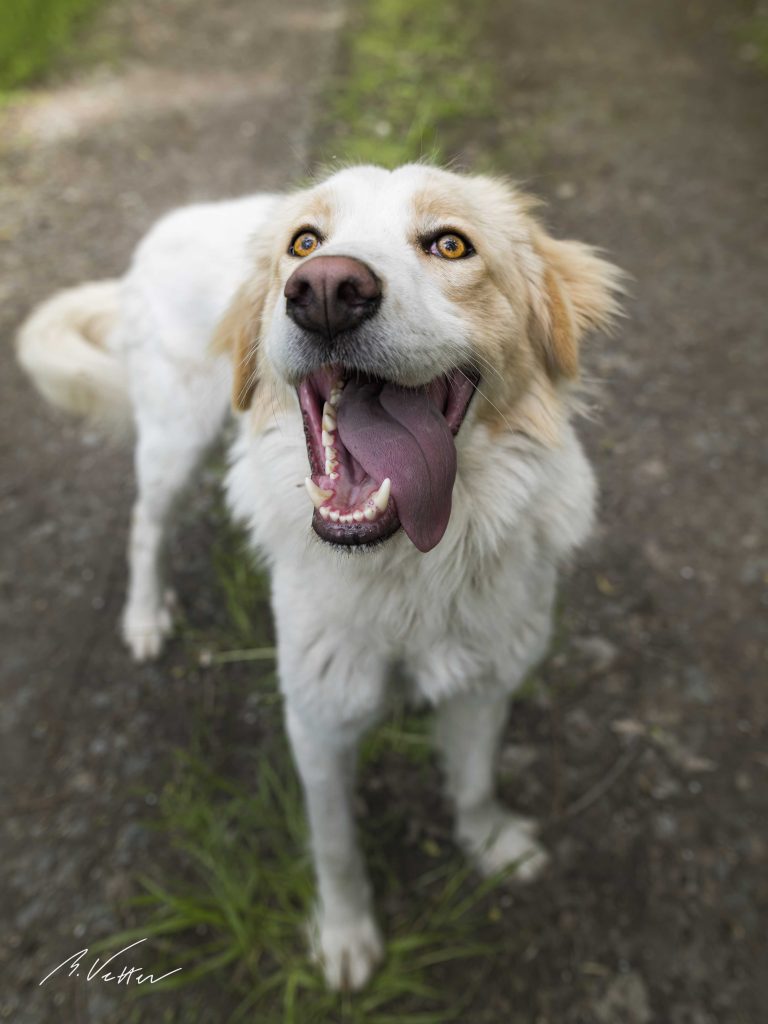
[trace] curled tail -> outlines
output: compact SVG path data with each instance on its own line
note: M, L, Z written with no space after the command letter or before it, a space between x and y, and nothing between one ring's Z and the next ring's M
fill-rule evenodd
M48 402L63 410L120 428L127 428L132 417L124 367L106 345L106 339L117 322L119 311L119 280L109 280L84 284L58 293L37 307L21 327L17 336L17 355L19 363Z

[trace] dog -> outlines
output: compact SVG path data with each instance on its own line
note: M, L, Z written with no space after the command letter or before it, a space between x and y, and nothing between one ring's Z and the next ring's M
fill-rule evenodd
M124 638L137 661L156 656L172 626L158 570L158 557L171 507L234 406L238 421L226 478L227 503L269 568L286 726L307 803L318 891L314 948L331 988L361 989L384 954L366 871L356 840L351 801L357 743L387 708L390 667L403 665L413 699L435 706L435 734L455 812L457 840L486 875L514 864L519 882L536 878L548 861L533 823L502 807L495 795L494 762L511 695L547 650L558 567L589 534L594 517L595 480L571 422L578 405L580 344L589 330L609 328L620 310L621 272L587 244L552 238L535 215L536 202L505 181L413 164L390 171L372 166L350 166L299 192L185 207L160 220L141 243L124 279L83 285L55 296L34 312L18 333L18 360L50 403L73 412L135 426L137 494L130 528L128 595L122 622Z

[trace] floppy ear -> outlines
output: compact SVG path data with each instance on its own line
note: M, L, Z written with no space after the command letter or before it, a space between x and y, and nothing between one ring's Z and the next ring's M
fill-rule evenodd
M590 329L608 329L620 311L617 297L622 291L622 272L612 264L598 256L593 248L580 242L556 240L539 228L533 235L534 248L542 263L540 282L535 287L532 305L533 321L533 340L539 350L548 374L552 380L577 378L579 370L579 349L582 338Z
M264 302L264 289L257 288L254 281L250 281L238 289L216 330L212 344L213 351L221 354L230 353L233 361L234 372L232 398L233 407L240 412L248 409L258 382L258 351Z

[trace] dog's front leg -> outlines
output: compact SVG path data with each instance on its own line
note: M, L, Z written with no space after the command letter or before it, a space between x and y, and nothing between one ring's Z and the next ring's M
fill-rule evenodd
M319 895L317 916L313 926L314 952L322 963L327 982L333 989L358 989L364 986L383 954L383 946L372 910L371 890L357 841L352 806L358 739L371 723L367 721L347 722L327 728L305 717L288 703L286 715L287 729L306 797Z
M436 738L443 760L449 792L455 807L455 828L458 841L486 876L515 865L515 878L523 882L533 880L547 864L547 854L535 838L535 823L506 809L496 798L495 773L497 749L507 717L508 695L498 690L481 690L453 696L437 706Z

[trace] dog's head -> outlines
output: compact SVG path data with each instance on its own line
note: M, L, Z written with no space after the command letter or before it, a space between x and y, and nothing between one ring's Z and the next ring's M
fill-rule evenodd
M615 312L620 273L585 244L552 239L532 216L533 201L500 180L455 174L421 165L409 165L392 172L368 166L345 169L318 185L282 198L274 219L255 241L253 274L237 294L219 329L217 345L231 347L235 362L234 404L244 411L263 388L266 403L275 378L295 388L303 417L310 471L306 486L314 506L313 527L324 540L343 545L367 544L390 536L401 525L420 551L437 545L448 523L457 459L454 439L472 406L466 429L479 422L492 432L521 430L544 444L556 443L567 387L579 377L579 342L589 328L607 326Z

